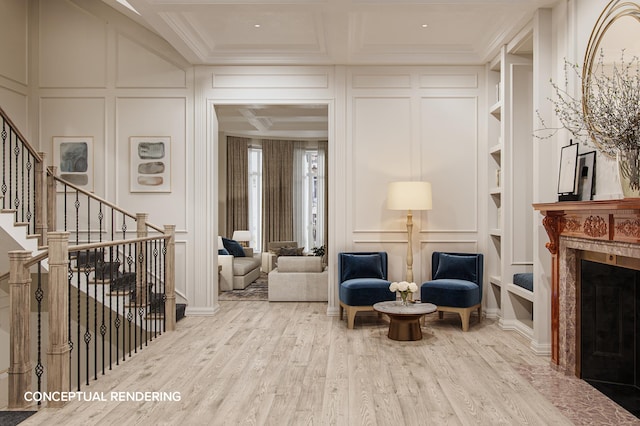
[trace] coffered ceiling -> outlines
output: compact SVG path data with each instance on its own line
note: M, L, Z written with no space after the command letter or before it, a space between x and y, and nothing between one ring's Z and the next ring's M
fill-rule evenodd
M496 55L501 45L513 37L532 17L537 8L552 5L556 0L128 0L129 4L137 13L124 6L125 0L102 0L108 4L163 37L192 64L223 65L427 65L485 64ZM226 105L216 107L220 131L249 136L327 138L327 106L261 105Z
M261 105L216 105L216 113L220 130L235 135L251 137L297 139L326 139L328 135L328 110L327 105Z
M402 64L480 64L488 62L504 42L510 38L531 19L536 8L552 5L557 0L252 0L127 0L139 15L119 4L117 0L104 0L165 38L192 64L241 65L257 64L278 65L374 64L379 65Z

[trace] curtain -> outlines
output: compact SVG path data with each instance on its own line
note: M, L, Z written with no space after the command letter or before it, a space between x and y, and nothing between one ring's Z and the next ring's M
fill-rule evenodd
M227 220L226 237L231 238L235 230L244 230L248 229L248 153L249 139L229 136L227 138Z
M297 241L299 247L304 247L307 233L308 219L305 214L306 210L304 192L305 194L305 178L306 172L305 168L306 142L294 142L294 155L292 176L293 180L293 240Z
M328 164L328 141L322 141L318 143L318 207L317 230L317 234L320 236L319 245L327 245L328 239ZM325 247L325 253L329 253L327 247Z
M262 231L264 251L268 243L274 241L293 241L293 176L292 171L294 158L293 153L293 145L290 141L272 140L262 140L263 158L263 227Z

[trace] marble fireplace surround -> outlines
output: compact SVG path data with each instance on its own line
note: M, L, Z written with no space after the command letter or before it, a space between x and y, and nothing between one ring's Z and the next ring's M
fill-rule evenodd
M621 199L619 200L567 202L534 204L534 208L544 216L543 223L549 237L549 242L545 245L551 254L551 360L559 369L567 374L579 376L578 319L579 262L582 258L639 270L640 260L640 199Z

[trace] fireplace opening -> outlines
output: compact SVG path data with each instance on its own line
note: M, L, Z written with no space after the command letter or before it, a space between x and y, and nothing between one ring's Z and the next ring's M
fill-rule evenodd
M582 259L580 267L581 284L580 289L580 362L579 369L581 378L637 417L640 417L640 365L638 361L640 357L640 341L638 337L640 328L639 299L640 271Z

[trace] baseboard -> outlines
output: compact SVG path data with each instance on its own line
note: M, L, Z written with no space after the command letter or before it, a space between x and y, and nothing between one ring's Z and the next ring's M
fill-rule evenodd
M484 309L483 307L483 312L485 317L488 319L500 319L501 317L501 311L498 309Z
M519 333L527 339L532 340L533 336L533 330L520 322L521 321L515 320L504 320L504 318L501 322L501 326L503 330L515 331Z
M328 306L327 311L327 316L338 316L339 314L339 307L334 307Z
M532 339L530 346L533 352L537 355L543 356L547 356L551 355L551 344L549 343L538 343L537 341L533 340Z
M200 308L192 307L187 306L185 314L187 316L211 316L213 315L221 309L217 303L214 307L204 307Z

